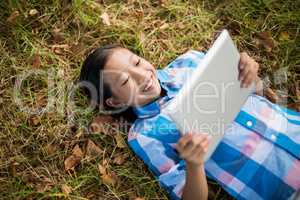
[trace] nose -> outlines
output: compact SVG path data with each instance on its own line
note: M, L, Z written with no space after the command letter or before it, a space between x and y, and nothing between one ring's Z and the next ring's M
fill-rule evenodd
M149 71L145 69L136 67L134 67L130 69L129 72L132 79L136 81L139 85L144 83L145 81L148 77L148 75Z

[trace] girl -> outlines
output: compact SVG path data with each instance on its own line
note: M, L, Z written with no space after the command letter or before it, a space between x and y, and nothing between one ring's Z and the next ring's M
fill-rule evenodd
M231 130L226 130L224 138L209 160L204 163L203 157L209 145L210 138L206 135L189 133L182 136L168 115L167 109L169 104L192 72L204 56L204 53L191 50L177 58L162 70L157 70L146 60L127 49L117 45L109 45L98 49L88 56L84 63L81 71L80 80L88 84L91 99L107 109L119 113L127 108L132 109L136 117L128 135L128 143L135 153L144 161L160 182L161 186L165 188L172 199L207 199L208 192L206 176L215 180L229 193L237 199L287 199L300 188L300 114L273 104L264 98L254 94L250 96L232 125ZM247 87L257 79L258 64L245 53L241 53L239 68L239 78L243 87Z

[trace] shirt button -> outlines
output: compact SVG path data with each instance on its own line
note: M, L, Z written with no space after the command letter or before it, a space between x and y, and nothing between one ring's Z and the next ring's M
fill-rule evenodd
M277 138L273 133L271 136L271 140L275 141Z
M247 121L246 125L249 127L252 127L253 124L252 121Z

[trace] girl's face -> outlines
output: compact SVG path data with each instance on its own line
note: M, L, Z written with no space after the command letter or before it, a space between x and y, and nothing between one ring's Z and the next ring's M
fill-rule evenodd
M103 71L104 82L109 85L112 91L112 96L105 101L108 105L116 108L126 106L141 106L149 103L160 95L161 87L158 80L156 76L156 70L149 62L133 53L127 49L123 48L118 48L113 51L107 62Z

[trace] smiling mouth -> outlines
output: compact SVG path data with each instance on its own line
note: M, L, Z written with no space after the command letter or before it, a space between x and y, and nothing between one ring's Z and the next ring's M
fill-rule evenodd
M147 92L147 91L151 90L154 84L153 77L152 73L150 76L150 78L147 82L143 90L143 92Z

